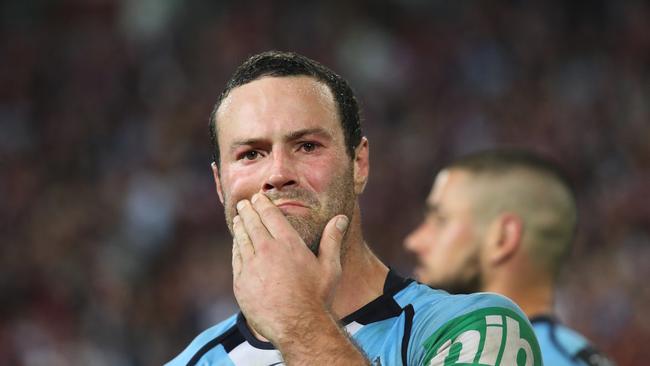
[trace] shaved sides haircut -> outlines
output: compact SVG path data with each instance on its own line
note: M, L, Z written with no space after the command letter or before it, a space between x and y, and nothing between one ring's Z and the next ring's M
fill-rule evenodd
M574 238L577 224L577 212L575 196L571 184L558 164L537 154L521 150L509 149L477 152L463 157L448 165L444 170L461 170L471 174L471 184L476 198L474 208L476 215L487 221L500 214L508 212L518 215L524 222L523 246L533 262L542 269L557 276L568 253Z

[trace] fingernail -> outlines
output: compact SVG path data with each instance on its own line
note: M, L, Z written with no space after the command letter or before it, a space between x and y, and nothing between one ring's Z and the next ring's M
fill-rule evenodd
M344 232L348 226L349 222L348 218L346 216L342 216L338 218L335 225L340 232Z
M245 200L242 200L238 202L236 208L237 206L237 210L239 210L243 209L243 208L245 204Z
M251 201L253 203L254 203L258 200L260 195L257 193L253 195Z
M239 215L236 215L233 219L233 224L237 223L241 220L240 219Z

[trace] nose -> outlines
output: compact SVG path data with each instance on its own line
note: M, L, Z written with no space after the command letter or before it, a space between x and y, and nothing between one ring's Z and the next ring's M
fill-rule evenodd
M424 224L421 224L410 233L407 236L404 241L404 245L406 249L416 253L420 252L423 249L421 245L423 241L421 237L423 233L422 232L424 228Z
M281 191L291 187L297 185L297 178L293 163L283 152L278 152L273 155L273 159L272 164L262 187L262 192Z
M405 238L404 243L404 247L409 250L413 251L415 248L415 231L409 233L407 237Z

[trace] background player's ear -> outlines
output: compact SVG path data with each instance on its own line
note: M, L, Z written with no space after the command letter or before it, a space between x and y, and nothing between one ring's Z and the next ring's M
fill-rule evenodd
M224 200L223 196L221 183L220 180L218 168L216 162L213 161L211 165L212 170L216 188L220 202L224 205Z
M523 232L523 220L517 215L510 213L506 213L499 216L495 223L495 235L491 237L494 239L487 245L490 245L489 251L490 261L494 264L499 264L505 262L514 255L520 248L522 244Z

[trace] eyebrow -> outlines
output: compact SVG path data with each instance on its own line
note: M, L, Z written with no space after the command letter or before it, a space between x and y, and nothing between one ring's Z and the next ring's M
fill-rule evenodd
M285 136L285 141L294 141L302 138L308 135L316 135L326 139L331 140L331 135L323 128L318 127L316 128L303 129L294 131Z
M314 128L310 128L293 131L284 136L283 139L285 142L289 142L297 140L309 135L316 135L327 140L331 140L332 138L331 134L324 129L319 127ZM244 146L256 145L267 140L263 138L250 138L248 139L235 140L231 145L230 149L231 153L239 147Z

